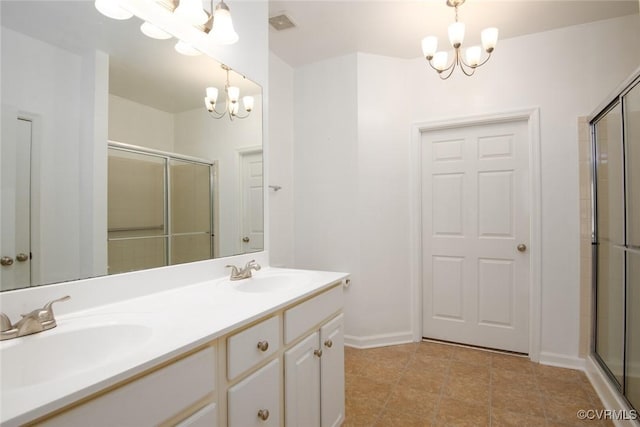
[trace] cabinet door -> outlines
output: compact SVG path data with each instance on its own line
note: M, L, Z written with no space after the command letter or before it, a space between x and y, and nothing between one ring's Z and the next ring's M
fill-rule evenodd
M281 395L280 391L281 377L279 360L276 359L228 390L228 427L261 427L270 426L275 427L280 426L280 403Z
M344 420L345 397L344 368L344 315L340 314L321 328L320 333L320 338L323 352L321 359L321 427L339 427Z
M285 423L287 427L320 427L320 356L319 333L315 332L285 353Z

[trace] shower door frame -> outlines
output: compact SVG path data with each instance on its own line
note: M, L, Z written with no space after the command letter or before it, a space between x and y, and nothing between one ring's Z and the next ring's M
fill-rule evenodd
M175 265L171 263L172 255L171 209L169 207L169 202L171 199L171 182L169 170L169 161L175 160L209 166L209 205L210 213L209 217L210 239L210 259L216 258L216 254L218 249L217 209L218 205L217 200L217 161L179 154L135 145L108 140L108 149L114 149L131 153L153 156L164 160L164 216L165 228L163 237L166 237L165 262L165 266ZM186 235L194 233L182 233L179 235Z
M634 408L627 396L627 367L628 321L628 303L629 285L627 275L628 271L627 258L626 254L630 249L627 244L628 208L627 198L628 176L628 144L626 140L625 121L625 95L640 84L640 67L612 93L588 119L590 129L591 149L591 253L592 258L591 279L592 284L591 333L590 353L600 369L607 377L611 386L620 394L616 397L622 398L629 408ZM597 337L598 309L597 305L598 285L598 259L599 251L598 212L597 206L598 196L597 184L598 174L598 145L596 135L596 124L618 105L620 106L620 125L622 138L623 172L623 205L624 223L623 232L625 243L622 248L625 255L623 273L623 295L622 308L624 312L622 364L622 382L619 382L615 375L597 351Z

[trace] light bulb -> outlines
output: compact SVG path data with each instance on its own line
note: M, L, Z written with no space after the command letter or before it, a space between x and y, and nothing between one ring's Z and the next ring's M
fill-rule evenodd
M498 28L493 27L482 30L481 35L482 45L485 51L491 53L495 48L497 44L498 36Z
M120 7L116 0L95 0L94 6L100 13L110 18L118 20L125 20L130 18L134 15L126 10Z
M442 71L446 69L447 67L448 57L448 53L445 51L439 51L441 52L436 52L433 59L433 65L437 70Z
M213 112L214 110L214 106L210 101L208 97L204 97L205 108L210 112Z
M469 47L466 51L466 61L469 66L476 67L480 62L481 54L481 50L480 46L471 46L473 47Z
M222 0L216 7L213 17L212 29L209 34L212 39L215 43L227 45L236 43L238 41L239 37L234 28L229 8Z
M229 107L229 111L233 117L234 116L237 115L237 114L239 110L239 104L237 103L231 103Z
M201 54L199 51L189 44L181 40L180 40L176 43L175 48L175 50L181 54L188 56L196 56Z
M231 86L229 87L228 88L228 96L231 102L236 104L239 98L239 89L240 88Z
M172 36L168 33L154 25L146 21L141 25L140 29L142 33L151 38L161 40L170 39Z
M218 93L218 89L214 87L207 87L206 90L206 95L210 102L214 103L217 101Z
M180 0L178 7L174 10L174 14L182 18L188 22L193 25L201 25L207 22L209 18L207 14L203 9L202 0Z
M254 98L251 96L244 96L243 99L243 103L244 107L247 112L251 112L253 110L254 104Z
M450 24L448 28L449 39L452 46L455 48L459 47L463 43L465 32L465 27L464 23L459 22L455 22Z
M422 39L422 48L423 54L427 59L431 59L437 50L438 41L437 37L433 36L429 36Z

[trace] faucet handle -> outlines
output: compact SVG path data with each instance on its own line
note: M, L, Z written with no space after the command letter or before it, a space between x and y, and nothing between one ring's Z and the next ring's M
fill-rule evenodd
M13 327L10 320L6 314L2 313L0 313L0 332L5 332L11 330Z
M53 300L45 304L45 306L39 311L38 315L40 322L44 323L45 322L53 322L55 325L55 319L52 305L57 302L61 302L69 300L71 297L67 295L58 299Z

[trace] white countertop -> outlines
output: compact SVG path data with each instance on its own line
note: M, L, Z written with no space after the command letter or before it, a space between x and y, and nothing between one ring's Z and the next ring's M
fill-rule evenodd
M16 426L56 410L183 353L222 336L255 320L320 291L349 276L344 273L268 268L253 273L256 278L281 275L288 279L296 282L295 286L270 292L243 292L233 288L243 281L230 282L224 277L72 313L56 317L58 326L48 331L20 338L0 342L0 358L4 350L32 340L42 340L57 334L64 334L74 330L109 325L140 325L148 334L142 344L134 345L130 352L120 351L88 369L32 385L11 388L3 384L0 399L0 421L4 427ZM75 342L63 349L52 349L52 357L64 357L65 352L81 351L86 342ZM2 365L3 372L13 367Z

